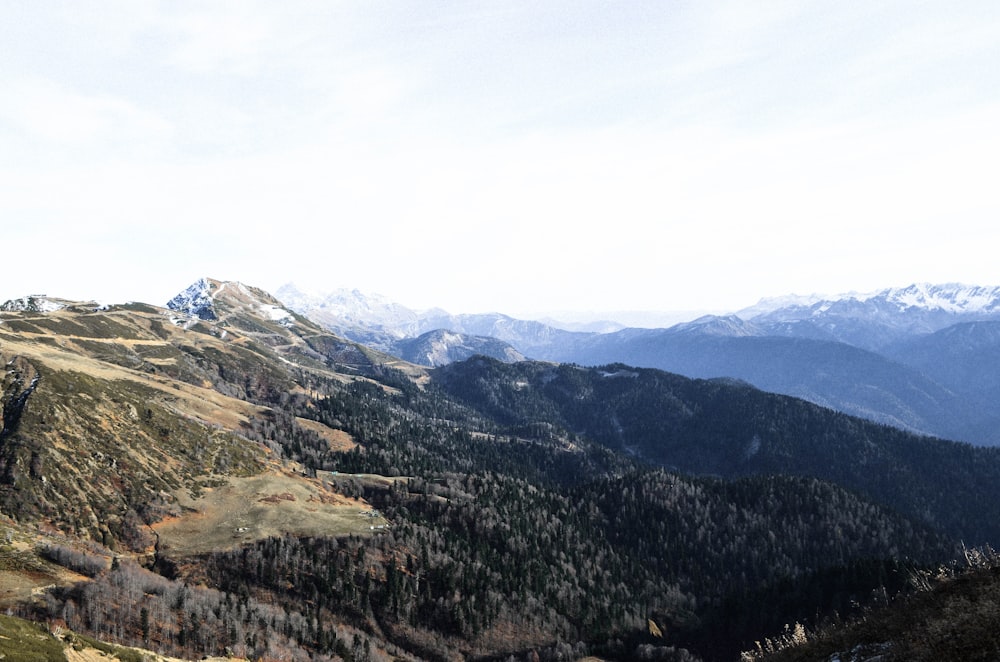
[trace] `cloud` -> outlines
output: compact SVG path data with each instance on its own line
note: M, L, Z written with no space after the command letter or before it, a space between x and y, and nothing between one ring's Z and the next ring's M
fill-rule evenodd
M251 11L243 11L242 3L220 3L201 6L195 10L171 12L164 16L162 25L174 39L168 59L171 64L198 73L219 73L251 77L276 63L271 61L267 54L277 52L281 45L276 43L275 24L280 15L269 11L269 7L258 5Z
M43 143L93 148L113 148L141 147L150 142L162 142L168 139L172 128L170 123L157 113L143 108L127 99L110 95L98 95L81 93L47 80L28 79L8 83L7 92L0 101L0 114L8 131L29 140L36 140Z
M11 240L48 244L50 253L68 261L81 246L136 274L130 286L209 274L275 287L303 273L321 288L344 286L381 291L413 306L443 305L457 311L486 307L582 307L735 307L785 291L873 289L926 272L988 275L997 204L990 179L997 143L996 14L931 2L915 8L885 2L859 8L821 3L603 5L599 3L446 3L429 7L391 3L377 7L306 3L180 3L117 7L104 18L71 4L9 18L18 26L0 100L0 215L17 220ZM65 262L80 283L83 262Z

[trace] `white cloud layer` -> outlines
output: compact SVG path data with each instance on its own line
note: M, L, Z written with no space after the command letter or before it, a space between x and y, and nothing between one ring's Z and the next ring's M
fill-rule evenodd
M38 291L64 296L162 303L201 274L273 288L293 279L316 289L350 287L379 292L413 307L441 306L457 312L646 309L736 309L767 295L873 289L919 281L1000 282L991 253L1000 238L994 173L1000 146L1000 7L990 3L627 3L312 3L65 2L8 4L0 7L0 86L0 217L4 222L5 270L0 300Z

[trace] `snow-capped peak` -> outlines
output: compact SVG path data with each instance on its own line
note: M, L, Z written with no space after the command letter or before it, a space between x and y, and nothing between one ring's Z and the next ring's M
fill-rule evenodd
M191 318L217 322L228 319L233 315L245 315L278 323L288 328L296 323L293 312L267 292L236 281L220 281L208 278L201 278L172 299L167 304L168 308L183 314L190 322Z
M213 297L212 293L213 283L208 278L201 278L195 282L168 302L166 308L195 317L207 320L218 319L213 306Z

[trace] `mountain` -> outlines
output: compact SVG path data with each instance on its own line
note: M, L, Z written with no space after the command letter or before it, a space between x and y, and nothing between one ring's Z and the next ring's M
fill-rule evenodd
M356 290L336 290L324 295L307 295L292 284L285 284L276 294L288 307L320 324L326 329L348 339L387 353L428 366L466 358L475 352L504 360L517 360L530 353L533 347L558 342L558 338L575 335L537 322L521 321L501 314L452 315L440 309L418 312L391 302L379 295L368 295Z
M735 314L744 319L749 319L782 309L795 308L808 308L815 304L825 300L825 296L817 294L805 295L790 294L785 296L767 297L760 299L757 304L740 310ZM835 297L841 299L856 295L852 293Z
M283 309L265 292L236 283L204 279L173 301L178 311L139 303L99 307L87 302L65 302L60 307L8 306L0 316L0 511L6 543L0 544L0 582L4 609L38 620L56 619L80 632L195 659L207 654L328 659L338 647L332 638L319 649L315 634L293 633L291 622L306 618L293 607L279 617L267 599L242 594L237 614L233 597L183 582L178 573L195 556L279 536L369 535L387 522L368 504L308 475L302 464L356 444L347 433L304 416L294 416L281 404L387 374L422 377L419 368L344 340ZM341 619L327 624L348 641L369 644L374 656L388 645Z
M348 337L355 334L365 337L392 339L413 337L429 330L421 321L421 315L378 294L366 294L356 289L339 289L323 294L306 293L293 284L289 282L278 289L275 295L291 309L308 317L326 328L341 331ZM427 315L434 317L444 313L440 311L430 311Z
M415 338L398 340L393 345L393 353L403 359L420 365L433 367L467 359L475 355L482 355L508 362L524 361L524 356L510 345L494 338L481 336L472 336L439 329L425 333Z
M764 335L764 331L759 327L734 315L722 316L707 315L690 322L678 324L670 328L671 333L676 335L693 336L744 337Z
M916 284L900 288L889 288L869 294L853 293L832 298L792 296L768 299L728 316L708 315L689 323L680 323L667 328L706 331L711 323L715 335L767 335L835 341L876 352L888 344L912 336L936 331L956 323L969 321L1000 320L1000 287L986 287L957 284ZM623 331L610 323L602 323L599 331L561 329L559 324L519 320L499 313L453 315L440 309L419 312L391 302L382 296L364 294L356 290L337 290L325 295L307 295L289 283L278 290L277 295L291 309L308 316L329 329L343 330L362 343L366 334L381 333L390 338L413 338L434 329L502 339L527 356L544 359L586 351L596 338ZM729 328L723 332L718 326L724 319Z
M874 590L903 590L910 568L944 564L961 551L956 539L994 543L1000 536L1000 458L997 451L907 434L729 379L701 380L617 363L595 368L531 361L507 362L478 355L429 370L336 335L256 287L204 278L162 307L140 303L106 306L72 301L54 311L26 305L0 312L0 532L0 606L14 615L104 640L191 659L217 654L254 659L580 659L728 660L785 623L854 611ZM704 320L697 325L724 335L741 326L734 320ZM618 338L631 341L646 332L634 329Z
M915 339L967 321L1000 320L1000 287L917 284L868 294L851 294L833 298L792 296L761 301L758 305L729 316L709 315L664 329L625 329L601 333L562 330L539 322L519 320L501 314L453 315L437 310L419 313L355 291L309 299L290 286L282 289L297 303L292 307L352 340L423 365L436 366L479 353L510 361L522 357L595 366L615 362L662 369L697 378L728 377L744 380L762 389L798 397L851 414L916 432L989 445L1000 444L992 402L986 395L994 387L964 373L945 374L954 359L943 346L932 356L927 345L910 359L905 348ZM1000 363L969 365L982 376L999 373ZM445 351L444 337L452 338L453 352ZM482 338L494 338L508 345L493 345ZM414 339L433 330L433 338Z
M960 334L945 334L947 327L975 319L980 324L1000 318L1000 288L924 284L832 299L795 298L762 302L756 307L732 316L707 316L666 329L626 330L602 335L574 336L561 344L536 349L533 357L589 365L617 362L672 371L692 377L730 377L744 380L765 390L803 398L848 413L917 432L989 445L1000 443L994 402L986 394L997 392L990 378L1000 370L1000 364L991 353L957 355Z
M236 282L223 282L202 277L167 303L167 308L184 314L190 317L208 321L224 321L228 327L232 325L250 330L264 329L257 321L262 320L276 323L286 328L305 323L303 318L295 319L295 315L280 302L268 293Z
M841 298L779 308L748 318L752 323L761 327L770 335L841 342L872 351L919 374L925 385L917 388L936 404L923 410L908 404L909 410L922 413L921 419L893 416L910 428L989 445L1000 444L995 405L1000 389L994 376L1000 369L1000 354L996 350L995 325L1000 322L1000 287L984 287L959 284L917 284L902 288L893 288L866 295L852 295ZM849 412L864 415L859 407L844 406L828 399L827 403ZM750 379L766 389L774 385ZM818 402L823 401L805 393L797 393ZM941 396L942 389L953 394L950 398ZM900 403L912 403L905 396L898 399ZM870 410L889 413L876 405ZM927 380L937 385L937 389L926 386ZM920 381L912 377L909 382L916 385ZM792 392L786 388L776 388L780 392ZM948 410L952 416L941 417Z

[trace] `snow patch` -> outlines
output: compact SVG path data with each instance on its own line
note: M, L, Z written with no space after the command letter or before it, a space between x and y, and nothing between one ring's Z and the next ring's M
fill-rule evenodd
M193 316L180 317L172 316L169 319L172 324L185 330L189 330L200 321L200 318Z
M602 371L599 374L604 378L636 378L639 376L639 372L630 371L622 369L614 372Z
M65 305L52 300L43 295L29 295L27 296L5 302L1 308L5 311L12 312L24 312L51 313L65 308Z
M278 322L282 322L286 321L291 322L292 318L292 314L287 310L278 306L267 304L263 304L258 308L262 314L272 321Z

